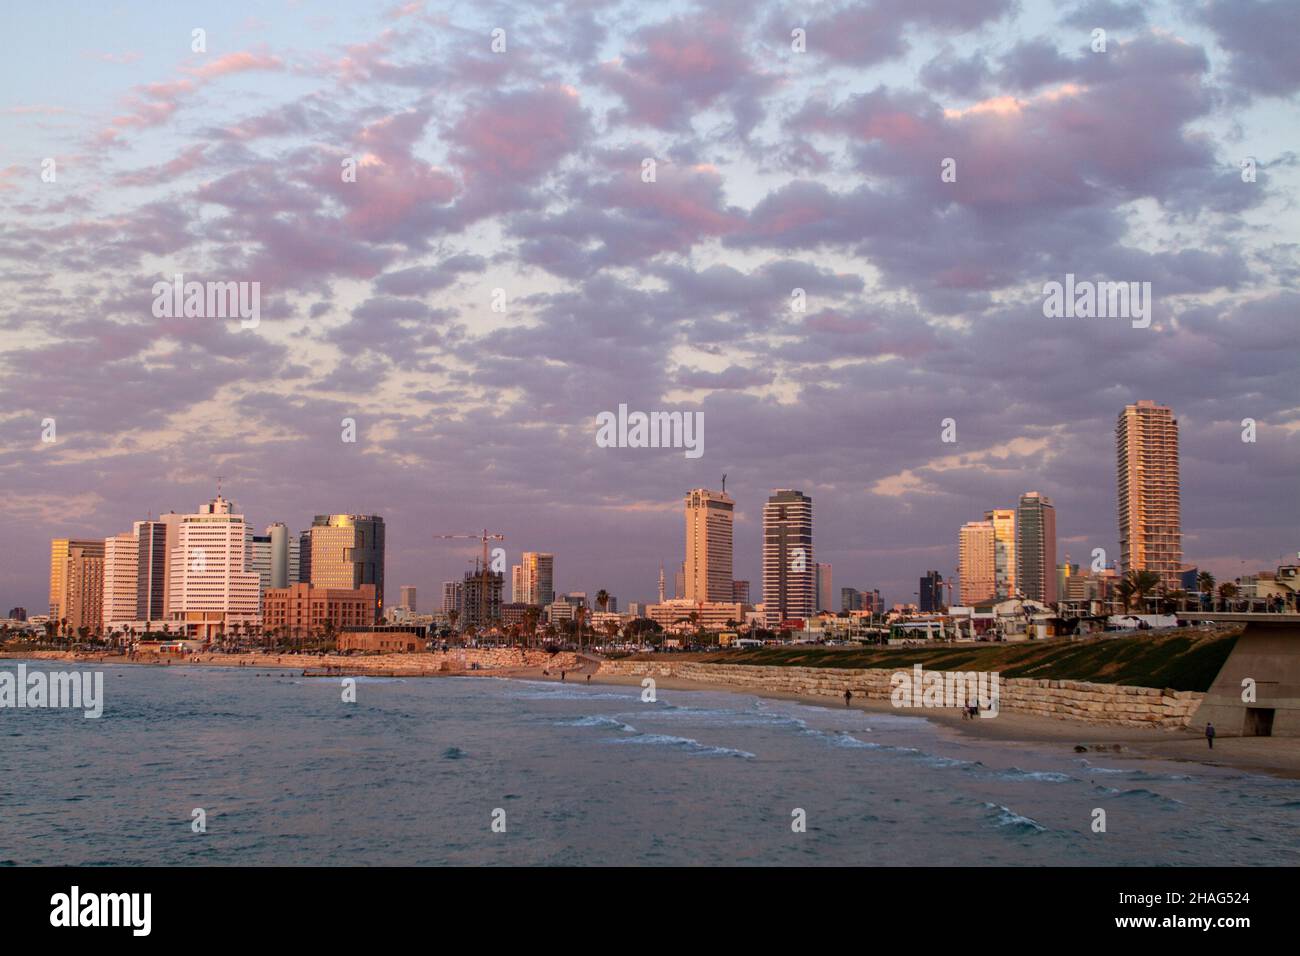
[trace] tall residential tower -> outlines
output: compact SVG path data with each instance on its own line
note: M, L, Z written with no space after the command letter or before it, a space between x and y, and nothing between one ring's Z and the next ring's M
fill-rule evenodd
M1118 476L1118 513L1121 573L1144 569L1158 574L1164 586L1172 590L1181 587L1180 575L1183 557L1181 535L1178 425L1171 409L1148 399L1127 406L1119 416L1116 428Z
M816 571L813 552L812 499L798 490L778 489L768 498L763 511L763 592L765 623L770 628L778 627L783 621L795 619L805 620L813 616L817 599L816 588Z

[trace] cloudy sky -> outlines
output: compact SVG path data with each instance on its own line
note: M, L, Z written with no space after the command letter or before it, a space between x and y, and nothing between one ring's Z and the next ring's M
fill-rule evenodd
M46 607L49 537L116 534L150 513L190 510L213 495L216 475L252 523L306 526L315 512L379 512L388 520L388 590L415 583L427 609L439 582L466 571L476 548L431 536L486 528L503 533L510 562L523 550L555 551L558 589L607 589L623 601L653 599L659 564L681 561L684 491L726 482L737 501L736 576L758 581L761 502L773 488L797 487L815 499L815 559L833 564L835 586L880 587L889 601L909 600L927 568L954 573L958 525L1034 489L1057 502L1061 557L1116 550L1114 422L1123 404L1146 397L1174 406L1182 429L1185 557L1223 577L1274 564L1300 547L1300 352L1298 346L1300 64L1294 3L957 0L475 3L362 7L354 2L15 5L0 42L0 508L0 606ZM1152 283L1153 323L1043 317L1043 283L1065 277ZM260 282L262 322L154 317L152 285L179 272L189 279ZM618 407L704 412L704 453L595 446L595 416ZM1242 443L1242 419L1257 421L1257 442ZM357 442L341 441L343 418L356 419ZM956 420L957 443L941 442L943 419ZM956 182L941 180L943 159L955 159Z

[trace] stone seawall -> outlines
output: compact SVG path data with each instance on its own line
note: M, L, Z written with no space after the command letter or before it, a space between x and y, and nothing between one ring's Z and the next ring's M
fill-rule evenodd
M1198 692L1093 683L1081 681L1013 678L999 680L999 707L1012 712L1062 719L1072 719L1127 726L1144 725L1174 729L1187 726L1205 695ZM603 661L599 670L601 674L637 677L668 677L759 691L842 698L846 688L858 699L891 700L891 678L896 670L771 666L729 665L665 659L652 661L632 660Z

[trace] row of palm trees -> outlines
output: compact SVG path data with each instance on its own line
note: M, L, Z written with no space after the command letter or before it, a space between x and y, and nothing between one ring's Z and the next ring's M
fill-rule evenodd
M1134 570L1126 573L1116 588L1116 593L1126 611L1135 606L1142 608L1151 597L1158 599L1161 608L1171 613L1180 610L1188 610L1187 605L1191 596L1187 591L1179 589L1168 590L1162 587L1162 579L1157 573L1147 570ZM1210 610L1217 581L1209 571L1200 571L1197 577L1198 601L1201 610ZM1217 587L1220 608L1229 609L1240 594L1239 586L1232 582L1224 582Z

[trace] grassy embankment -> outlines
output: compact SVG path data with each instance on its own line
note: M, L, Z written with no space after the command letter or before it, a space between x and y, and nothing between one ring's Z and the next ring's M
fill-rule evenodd
M949 644L927 647L847 648L807 645L671 655L671 659L745 665L899 669L919 664L930 670L998 671L1002 678L1063 679L1206 692L1241 634L1241 627L1215 630L1185 629L1161 634L997 644ZM663 655L634 655L639 658L654 659Z

